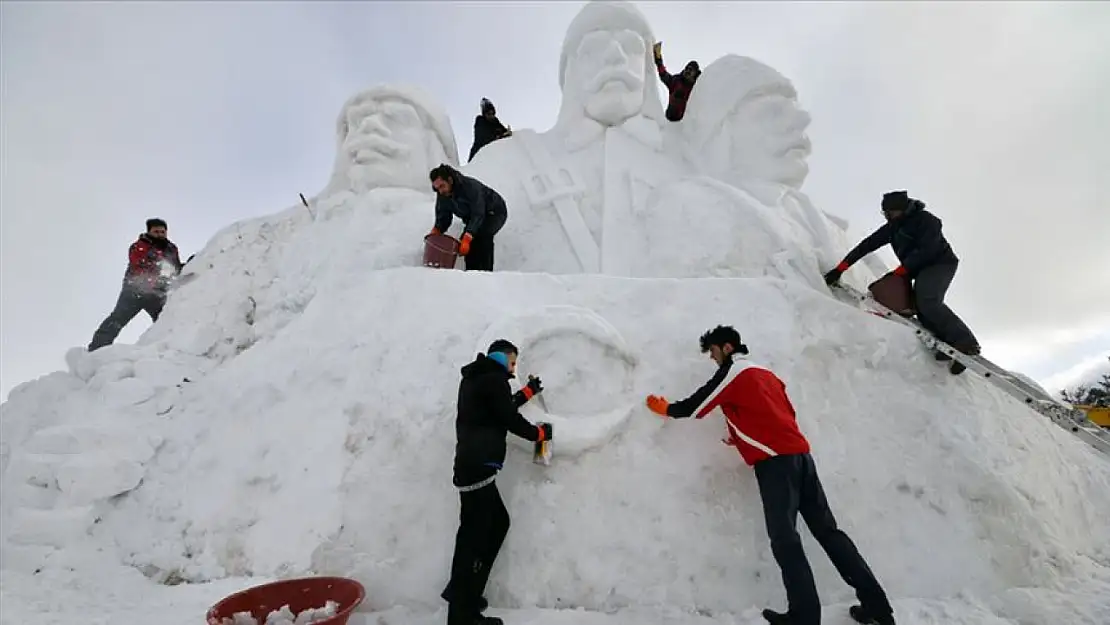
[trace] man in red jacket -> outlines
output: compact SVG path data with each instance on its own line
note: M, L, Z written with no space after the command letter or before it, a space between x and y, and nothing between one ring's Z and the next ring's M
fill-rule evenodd
M661 48L663 42L656 42L653 47L653 54L658 75L668 92L668 103L665 113L666 119L672 122L677 122L683 119L687 104L701 71L698 62L693 60L689 61L680 74L673 75L668 72L663 62Z
M701 352L707 352L720 367L711 380L686 399L671 404L663 397L652 395L647 398L647 407L664 418L704 417L719 406L725 415L728 435L724 442L737 449L747 464L754 468L762 500L766 526L773 554L781 570L789 606L786 614L764 609L763 616L768 622L777 625L820 625L821 606L812 572L795 525L799 513L846 583L854 588L861 604L850 607L850 615L861 624L894 625L893 611L884 591L852 541L837 525L822 488L807 440L797 426L794 409L785 391L785 384L771 371L746 361L748 350L737 331L730 326L720 326L701 335Z
M111 344L122 329L141 311L145 311L156 322L165 303L170 280L179 273L184 265L180 260L178 249L167 237L167 224L163 219L153 218L146 221L147 230L129 247L129 263L124 276L122 289L114 309L97 329L87 349L91 352Z

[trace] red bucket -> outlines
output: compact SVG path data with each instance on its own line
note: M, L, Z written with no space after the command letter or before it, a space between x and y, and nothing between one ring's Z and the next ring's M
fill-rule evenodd
M228 596L211 607L206 616L208 625L221 625L222 618L233 619L236 613L249 612L259 625L264 625L267 615L287 605L294 615L311 608L321 608L330 600L339 604L336 615L322 620L314 621L312 625L346 625L350 615L365 598L365 588L356 580L339 577L313 577L284 580L253 587Z
M427 267L447 268L454 269L456 265L458 254L459 242L451 236L440 234L429 234L424 238L425 244L423 258L423 265Z

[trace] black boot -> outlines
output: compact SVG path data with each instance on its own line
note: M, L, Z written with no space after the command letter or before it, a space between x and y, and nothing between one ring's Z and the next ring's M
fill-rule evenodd
M860 605L854 605L849 608L849 615L860 624L867 625L895 625L895 621L891 613L885 613L881 614L870 610Z
M935 352L935 359L939 362L944 362L952 360L952 357L947 354L939 350Z
M958 361L953 360L949 367L950 372L954 375L958 375L962 373L967 367Z
M770 625L791 625L792 621L788 613L780 613L769 609L765 609L761 612L763 617Z

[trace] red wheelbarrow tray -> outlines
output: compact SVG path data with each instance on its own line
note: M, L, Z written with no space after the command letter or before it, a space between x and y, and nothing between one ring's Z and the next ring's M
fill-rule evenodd
M236 613L249 612L259 625L263 625L269 613L279 610L286 604L295 615L306 609L323 607L329 599L340 604L336 616L313 622L313 625L346 625L350 615L365 599L365 588L356 580L340 577L309 577L277 581L249 588L230 595L213 605L207 612L207 625L221 625L222 618L233 619Z

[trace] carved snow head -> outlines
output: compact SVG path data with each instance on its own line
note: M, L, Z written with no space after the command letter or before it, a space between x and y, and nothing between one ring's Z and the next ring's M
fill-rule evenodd
M701 75L693 92L681 125L688 158L704 172L731 184L756 183L773 183L799 189L809 173L807 159L811 152L811 144L805 132L810 122L810 115L798 107L797 94L791 82L776 70L751 58L735 55L726 55L710 64Z
M380 187L405 187L423 191L427 189L427 170L443 161L458 166L457 149L449 118L443 109L432 99L415 87L378 86L354 95L344 105L336 121L337 143L336 170L332 180L344 187L363 192Z
M568 116L584 116L606 126L618 125L632 117L641 114L657 120L662 118L662 108L655 85L651 48L654 38L646 19L631 3L622 2L594 1L586 5L571 22L564 40L560 62L559 76L563 97L559 119L564 122Z

